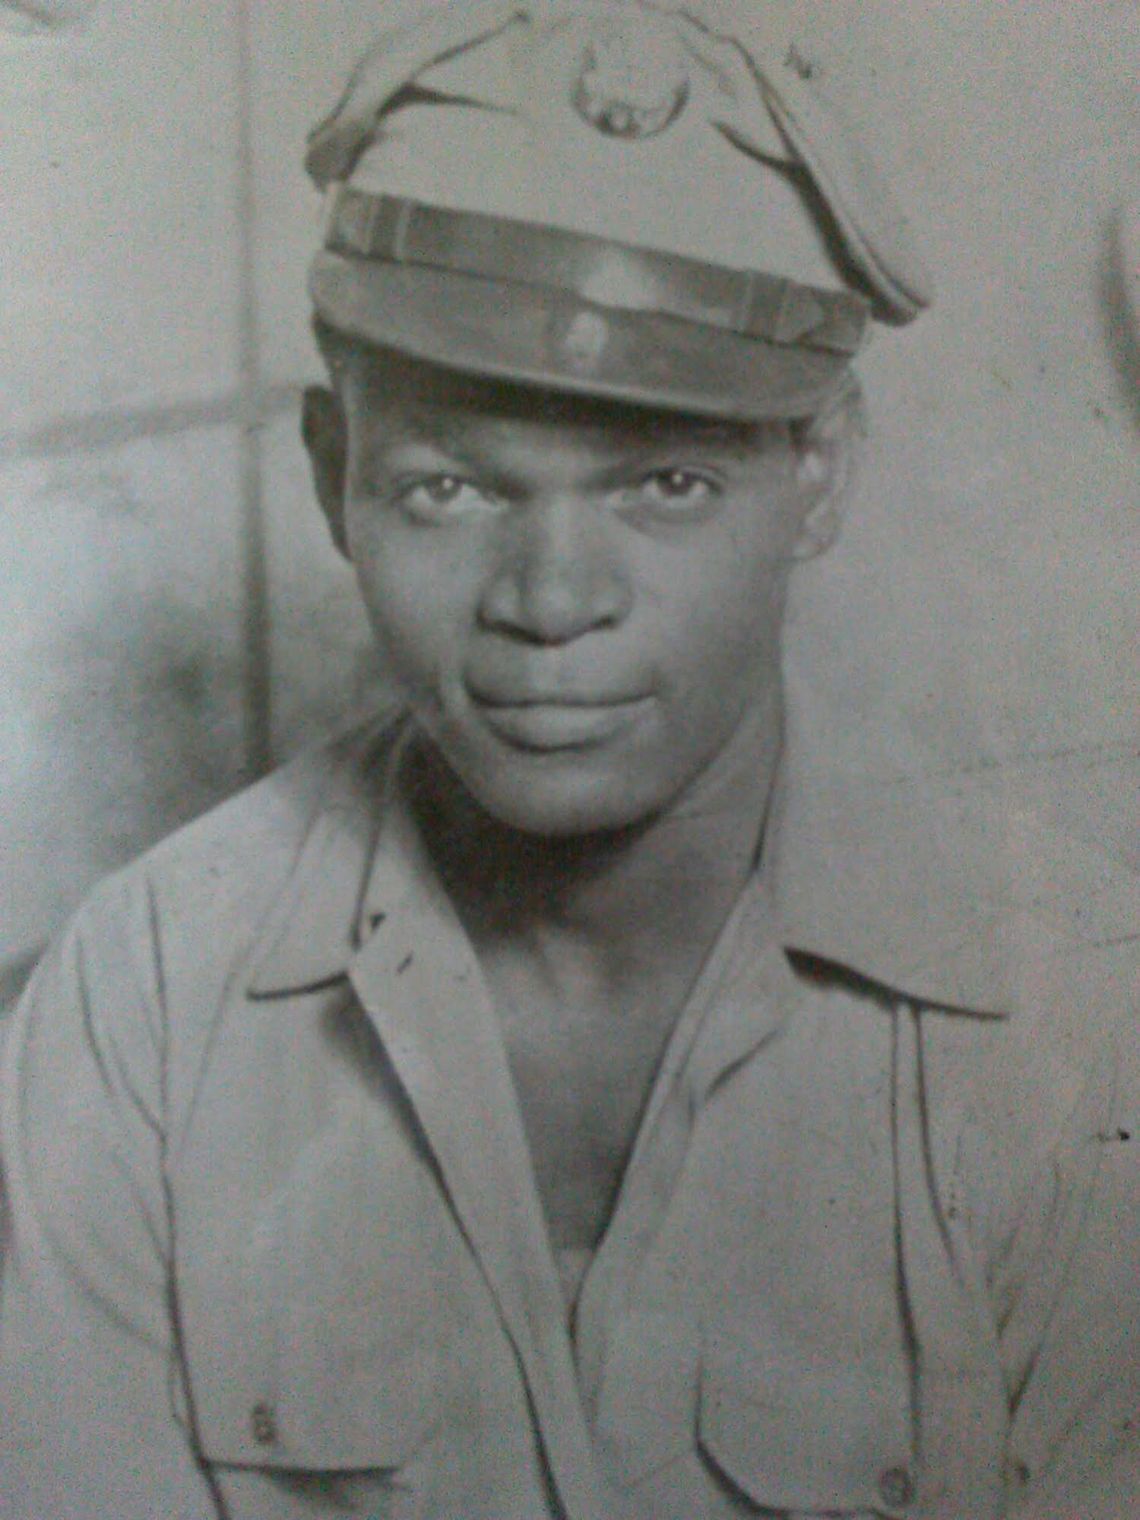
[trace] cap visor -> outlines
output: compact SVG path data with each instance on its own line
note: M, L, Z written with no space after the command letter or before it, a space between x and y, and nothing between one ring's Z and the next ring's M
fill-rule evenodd
M310 293L318 314L335 329L445 368L639 405L744 421L811 416L836 392L849 366L844 355L778 344L643 310L632 311L597 305L545 287L502 283L452 272L321 252L310 272Z

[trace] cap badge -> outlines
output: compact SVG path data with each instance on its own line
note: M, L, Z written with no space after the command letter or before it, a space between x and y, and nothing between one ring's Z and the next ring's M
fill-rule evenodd
M679 39L664 27L647 24L648 18L643 23L616 22L598 33L587 43L573 97L574 108L585 121L605 135L630 140L645 139L664 131L684 109L689 96L689 77Z
M609 324L602 314L586 310L578 312L569 323L561 337L560 349L564 360L572 371L583 376L594 375L599 369L610 338Z

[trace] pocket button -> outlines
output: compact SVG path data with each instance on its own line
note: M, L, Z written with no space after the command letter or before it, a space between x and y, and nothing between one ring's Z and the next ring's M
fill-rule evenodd
M253 1438L259 1445L268 1446L276 1444L278 1437L275 1411L269 1403L260 1402L252 1407L250 1414L250 1422Z
M904 1509L912 1501L914 1494L914 1485L909 1471L903 1467L894 1467L884 1471L879 1478L878 1484L880 1496L887 1507L894 1510Z

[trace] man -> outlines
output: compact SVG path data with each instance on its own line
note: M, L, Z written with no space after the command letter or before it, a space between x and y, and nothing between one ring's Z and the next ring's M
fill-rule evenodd
M833 538L860 428L851 364L873 312L902 323L930 299L898 217L843 130L790 69L760 61L692 16L639 5L531 8L464 4L380 41L311 145L310 170L330 191L328 234L311 285L333 387L306 398L306 433L330 529L354 565L402 710L286 770L175 838L99 891L36 977L8 1047L3 1160L14 1225L0 1321L5 1516L444 1517L683 1520L748 1515L1041 1516L1115 1462L1100 1513L1119 1515L1137 1387L1133 1169L1098 1139L1123 1129L1112 1045L1060 1110L1019 1073L1004 1007L974 939L948 952L933 904L892 923L836 878L808 897L789 851L797 782L785 762L780 632L790 574Z

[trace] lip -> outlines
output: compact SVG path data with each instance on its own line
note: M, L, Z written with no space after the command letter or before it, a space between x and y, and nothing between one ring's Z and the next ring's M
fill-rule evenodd
M646 696L601 699L584 695L560 695L556 698L530 694L518 700L500 701L473 694L473 700L487 725L498 737L513 747L534 752L551 752L589 748L614 737L637 722L653 700Z

